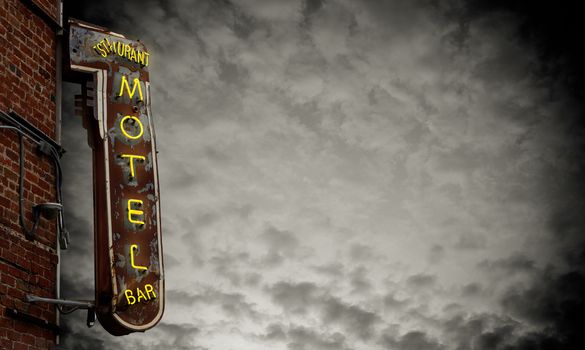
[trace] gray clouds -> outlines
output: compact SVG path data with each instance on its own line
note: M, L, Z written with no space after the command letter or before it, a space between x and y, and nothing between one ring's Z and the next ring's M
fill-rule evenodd
M372 338L375 326L380 320L379 316L374 312L362 308L356 305L350 305L332 295L330 291L319 287L311 283L302 283L296 284L285 282L280 282L268 289L273 301L277 304L281 306L286 313L301 314L317 313L321 320L320 328L328 327L332 324L337 324L341 326L345 333L352 333L363 339L367 339Z
M571 324L581 319L570 310L580 310L582 251L580 129L573 118L579 110L554 77L538 70L542 53L519 33L523 23L502 5L482 7L483 2L371 1L172 1L87 3L80 17L143 40L152 52L153 109L158 139L168 295L165 323L144 334L125 337L131 346L230 349L387 349L517 349L561 346L580 339ZM76 192L87 187L89 177L75 172L88 154L72 153L67 169L67 200L73 204L70 221L77 231L91 233L90 203L79 204ZM89 266L71 266L63 272L73 294L87 292L74 286L93 278ZM85 236L71 248L69 259L81 261L91 252L91 236ZM71 331L96 343L101 330L86 330L71 322ZM65 126L66 136L80 133L73 120ZM69 148L80 148L83 140L68 137ZM103 344L117 343L103 334ZM67 340L65 348L78 346Z

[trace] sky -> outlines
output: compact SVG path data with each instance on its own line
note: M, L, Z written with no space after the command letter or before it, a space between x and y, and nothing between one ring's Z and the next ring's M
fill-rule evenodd
M585 341L577 325L585 323L584 227L581 178L585 167L581 155L583 143L581 67L576 62L576 37L569 22L557 27L554 21L571 13L557 9L478 1L352 1L348 0L108 1L69 3L71 15L143 41L149 49L152 107L158 147L167 307L161 323L151 330L122 337L111 336L98 325L87 329L83 312L61 317L65 328L61 349L174 349L253 350L390 349L403 350L492 349L578 349ZM80 118L74 115L73 100L80 86L65 84L63 130L64 202L72 244L62 255L62 295L71 299L93 299L93 221L91 153Z

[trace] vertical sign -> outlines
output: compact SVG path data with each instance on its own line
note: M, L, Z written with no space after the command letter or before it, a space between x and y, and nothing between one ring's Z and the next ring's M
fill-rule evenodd
M140 42L127 39L123 36L98 27L77 21L70 21L69 44L70 63L72 70L93 75L93 111L83 117L89 118L88 129L93 150L94 189L95 263L96 312L103 327L113 335L122 335L152 328L162 317L164 306L164 285L159 194L157 172L157 155L150 109L149 66L150 56L145 46Z

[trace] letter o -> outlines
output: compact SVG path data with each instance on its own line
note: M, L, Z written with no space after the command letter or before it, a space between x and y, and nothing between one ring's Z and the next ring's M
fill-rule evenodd
M139 138L143 135L143 128L142 124L138 118L134 116L128 116L130 115L123 117L120 123L120 128L122 132L126 137L130 139L135 140ZM140 131L137 136L133 136L126 132L125 128L124 127L124 122L128 119L132 119L139 123L138 124L140 129Z

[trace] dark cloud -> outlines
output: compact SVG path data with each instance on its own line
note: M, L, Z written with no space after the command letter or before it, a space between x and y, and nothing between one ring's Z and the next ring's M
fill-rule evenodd
M63 326L65 330L65 336L61 338L62 342L59 346L59 349L72 349L95 350L124 348L136 348L141 346L139 337L132 337L124 339L112 337L108 334L97 324L91 330L91 332L82 332L85 322L81 317L74 317L74 320L68 318ZM200 333L200 329L192 325L171 323L161 321L153 331L153 336L147 347L154 349L202 350L208 350L208 348L198 345L197 338Z
M454 246L457 250L476 250L480 249L485 248L487 244L485 236L480 235L469 232L460 234Z
M445 250L443 246L435 244L430 248L428 258L429 263L434 264L436 264L442 261L445 255Z
M506 325L514 325L514 323L487 315L475 315L466 317L465 315L457 314L457 315L449 319L444 322L444 332L446 337L456 344L456 349L465 349L472 348L476 342L476 339L481 336L485 331L490 332L491 325L495 324Z
M543 341L552 336L560 342L563 349L576 349L585 346L585 336L581 330L581 326L585 320L585 303L583 299L585 292L585 275L579 272L573 271L561 274L557 274L550 270L545 270L535 284L527 287L517 286L510 288L502 298L502 306L520 320L526 321L544 328L547 332L535 333L531 336L532 340L539 337Z
M370 338L373 334L375 325L380 321L380 317L375 313L364 309L360 306L349 304L334 296L330 295L328 291L312 283L307 282L297 283L279 282L268 289L273 301L282 307L287 312L299 314L304 314L311 310L318 311L321 316L323 325L334 323L338 324L344 327L347 332L352 333L363 339Z
M217 288L211 287L204 287L199 293L194 293L181 290L171 290L167 291L167 303L197 307L197 305L216 306L224 312L227 317L240 319L241 318L257 319L262 316L257 310L257 306L253 303L249 302L247 298L244 294L226 292Z
M65 299L84 300L94 300L95 296L94 286L94 282L91 280L86 280L87 276L75 273L77 274L70 274L62 276L61 281L61 298Z
M321 350L328 350L347 349L347 345L345 343L345 337L339 333L335 333L331 335L324 334L308 328L302 327L294 327L288 330L287 334L289 341L287 347L291 350L308 350L312 349Z
M166 291L167 302L182 305L189 306L195 303L201 299L197 296L185 291L173 290Z
M251 34L261 26L252 16L247 15L247 14L237 10L237 8L234 8L234 20L232 26L234 33L240 38L244 39L244 40L249 38Z
M292 232L277 229L273 227L269 227L262 233L261 237L266 243L271 250L275 251L280 254L291 254L299 245L298 240Z
M110 348L106 343L99 335L85 332L76 332L69 328L68 323L70 323L66 320L62 326L65 336L61 337L61 343L59 346L60 349L83 350L105 350ZM82 322L81 320L78 321Z
M422 349L429 350L441 350L446 348L435 340L431 338L423 332L417 331L413 331L407 333L400 337L396 338L390 336L384 335L382 338L381 343L386 349L409 350L418 350Z
M249 204L228 203L220 208L213 208L213 210L199 211L201 212L194 213L193 218L180 218L181 222L181 226L187 227L193 229L201 229L208 228L227 217L239 220L248 220L252 216L255 209L253 205ZM188 237L183 237L183 239L188 239Z
M270 226L260 235L260 239L267 245L267 253L263 260L266 264L274 266L281 264L285 259L295 257L300 247L300 243L296 236L291 232L283 230L279 230L271 226Z
M253 273L247 273L244 277L244 284L248 286L255 287L259 286L259 285L262 280L262 276L261 274L252 272Z
M97 321L93 327L89 328L86 325L87 310L77 310L70 314L60 316L60 327L63 331L60 335L60 342L57 348L67 350L75 350L79 349L88 350L92 349L101 350L119 348L121 344L117 343L119 338L114 337L107 333Z
M432 275L424 274L418 274L416 275L410 276L406 281L407 285L413 288L429 288L434 286L436 282L436 276Z
M180 163L173 166L173 171L168 173L166 176L170 185L168 190L184 191L189 188L201 183L204 183L207 178L205 173L195 170ZM164 165L165 161L164 159L161 164ZM163 159L165 157L160 157Z
M397 298L394 294L390 293L383 298L384 305L387 309L392 310L397 309L395 310L400 310L407 306L409 302L407 299L401 299Z
M516 253L506 258L494 260L487 260L481 261L478 265L479 268L497 272L502 272L507 274L511 274L521 272L525 273L534 271L535 269L534 261L519 253Z
M302 13L303 19L301 24L305 29L310 28L312 20L313 15L319 11L323 6L326 0L304 0L303 3Z
M385 29L395 34L390 37L393 39L398 39L403 37L407 37L418 30L420 30L420 26L424 26L429 19L429 12L426 11L432 2L424 0L416 0L407 2L395 1L364 1L365 8L372 14L372 18L380 22Z
M332 263L327 265L319 266L314 266L313 269L314 270L322 274L334 277L341 277L343 274L344 269L344 265L340 263Z
M170 255L165 255L164 258L164 264L165 268L173 268L179 266L180 266L181 262L180 260Z
M233 84L240 87L245 84L247 79L249 75L248 71L244 68L235 63L229 61L225 54L220 56L218 63L219 64L218 71L218 76L219 80L227 84Z
M280 97L279 102L286 111L287 115L293 118L297 118L301 124L305 126L309 130L314 131L318 131L321 129L321 125L323 118L316 100L310 101L302 103L295 103L289 99Z
M244 278L242 270L242 265L249 264L250 256L247 252L231 253L233 252L218 252L208 260L213 267L215 273L219 276L226 278L233 286L239 286Z
M269 340L279 340L283 341L286 340L287 335L286 334L283 326L279 324L270 324L266 329L266 334L262 337Z
M320 292L318 287L315 284L307 282L298 283L298 284L286 282L279 282L268 289L273 301L289 312L303 314L307 312L307 308L311 306L319 297Z
M352 293L362 294L366 293L370 291L372 287L371 283L367 277L367 270L364 266L360 266L350 273L350 281L352 288Z
M379 316L375 313L364 309L355 305L349 305L334 297L330 297L322 301L324 325L330 322L340 323L345 326L346 331L353 333L364 339L370 339L373 335L374 327L380 320Z
M266 333L259 337L265 340L282 342L287 344L287 348L293 350L307 350L311 349L320 350L349 349L344 335L340 333L332 333L320 332L314 329L297 325L287 325L272 323L266 329Z
M325 0L305 0L304 3L303 14L306 16L310 16L312 15L321 9L325 2Z
M192 349L200 350L204 350L208 348L198 346L193 344L200 331L197 327L189 324L177 324L162 322L157 327L157 331L164 335L154 347L158 349L163 349L194 350Z
M349 254L352 259L356 261L361 261L373 259L375 257L374 254L372 247L363 244L355 243L357 244L353 244L350 248Z
M482 287L480 283L469 283L463 287L461 292L462 296L467 297L472 297L480 295L482 291Z
M533 332L522 330L522 324L514 319L502 317L492 314L478 314L465 316L460 314L442 322L443 328L443 339L447 339L453 344L452 348L458 350L470 349L487 350L523 350L534 349L538 350L553 349L576 349L580 347L574 347L574 343L567 342L565 338L557 336L549 329L545 328L539 332Z
M467 0L463 9L458 12L459 17L464 23L491 14L509 14L516 17L517 25L517 39L526 45L537 48L540 56L540 73L554 77L557 81L562 82L573 93L580 97L585 91L583 80L585 73L581 63L584 57L585 46L580 39L579 32L579 6L575 3L567 3L562 6L551 6L545 1L501 1Z

